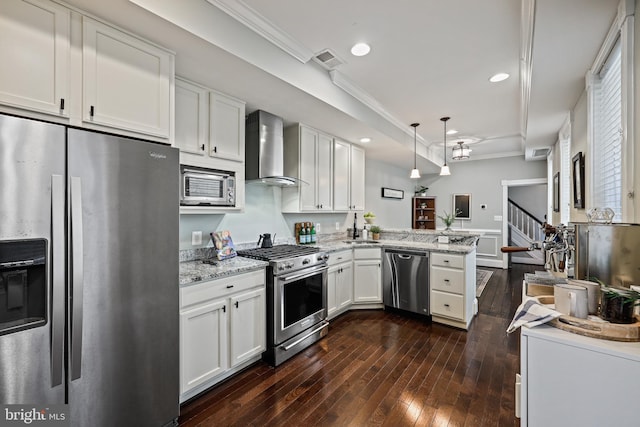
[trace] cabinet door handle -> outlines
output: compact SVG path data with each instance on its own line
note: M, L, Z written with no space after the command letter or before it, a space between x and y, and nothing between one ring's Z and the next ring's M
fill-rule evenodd
M223 312L226 313L226 306L225 304L222 308Z
M239 303L237 300L235 303L235 307L238 308L239 307Z
M63 111L64 111L65 107L65 100L66 99L62 98L60 100L60 110Z
M322 209L323 207L322 203L321 205L320 203L319 208Z
M205 149L205 144L202 144L201 146L201 150L204 151Z
M229 289L234 287L234 285L227 285L226 288Z
M445 263L449 263L449 260L444 260Z
M217 153L217 146L214 146L212 151L215 153Z
M448 279L444 279L444 282L448 283L451 281Z
M94 106L92 106L94 105L90 106L90 117L93 118L94 116Z
M444 304L445 307L449 308L451 306L448 304Z

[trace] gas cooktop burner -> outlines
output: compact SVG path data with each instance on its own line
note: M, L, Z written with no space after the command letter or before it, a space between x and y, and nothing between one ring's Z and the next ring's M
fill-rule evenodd
M260 260L273 261L307 255L318 253L320 249L316 247L301 246L295 245L279 245L269 248L259 248L243 250L239 250L237 253L241 256Z

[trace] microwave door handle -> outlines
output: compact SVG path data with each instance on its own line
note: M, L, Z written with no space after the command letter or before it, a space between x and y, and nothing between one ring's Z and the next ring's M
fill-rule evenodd
M62 175L52 175L51 180L51 261L52 268L51 291L51 346L50 350L51 366L51 386L54 387L62 384L63 376L64 350L65 306L65 238L64 234L65 226L65 195L64 180Z
M81 374L82 340L83 312L83 289L84 281L83 258L83 234L82 211L81 181L79 177L71 177L71 233L72 281L72 285L71 289L72 297L70 357L71 361L71 381L80 378Z

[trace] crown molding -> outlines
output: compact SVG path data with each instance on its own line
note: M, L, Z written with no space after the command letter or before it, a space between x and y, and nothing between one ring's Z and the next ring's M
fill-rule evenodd
M329 73L332 83L359 101L367 107L377 113L394 126L413 139L414 133L406 124L395 117L387 110L372 96L367 92L355 84L338 71L332 69ZM423 137L417 135L417 141L426 148L430 147L431 144L426 142Z
M261 15L255 10L241 0L207 0L207 2L213 5L272 43L301 62L306 63L313 57L314 53L287 33Z

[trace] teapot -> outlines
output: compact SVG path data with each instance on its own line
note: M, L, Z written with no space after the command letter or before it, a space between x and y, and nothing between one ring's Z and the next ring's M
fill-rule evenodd
M259 241L258 239L257 245L260 245L261 248L269 248L273 247L273 243L272 241L271 234L269 233L264 233L259 236ZM274 237L275 239L275 234Z

